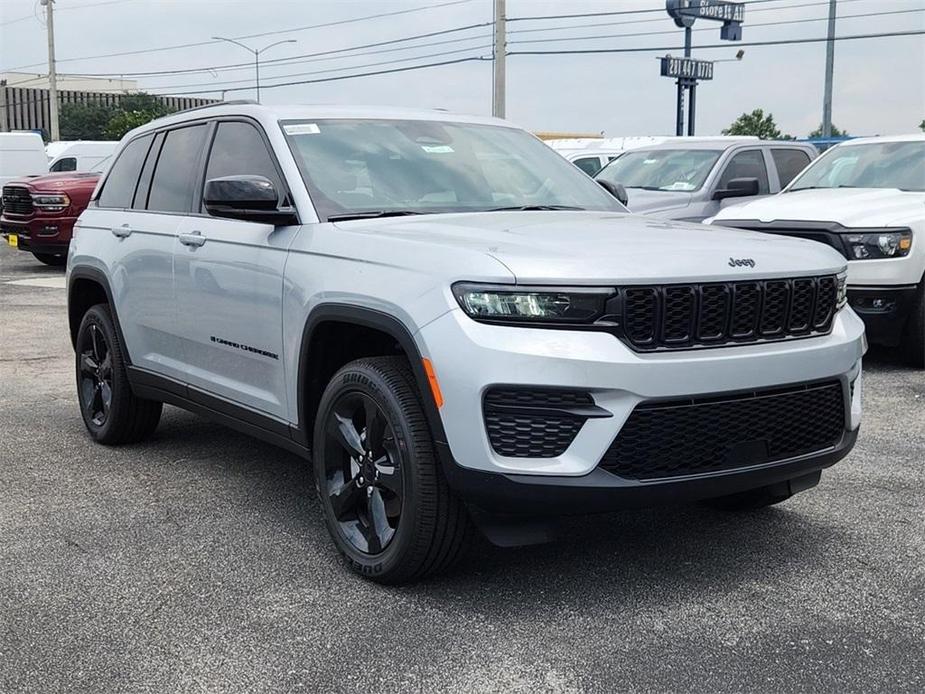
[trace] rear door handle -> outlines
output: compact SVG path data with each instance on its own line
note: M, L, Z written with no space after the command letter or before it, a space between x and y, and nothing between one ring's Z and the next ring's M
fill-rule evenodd
M111 229L113 235L119 238L125 238L129 236L132 232L132 227L128 224L122 224L121 226L115 227Z
M189 233L183 233L179 234L179 239L182 244L192 247L201 247L206 241L206 237L203 236L200 231L196 230Z

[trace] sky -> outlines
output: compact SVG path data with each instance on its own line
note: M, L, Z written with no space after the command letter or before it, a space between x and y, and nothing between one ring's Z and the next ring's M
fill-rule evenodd
M214 36L239 37L267 32L274 34L240 40L258 49L278 40L297 40L268 50L261 61L319 53L492 21L493 0L56 0L55 26L58 72L113 74L203 68L197 73L138 77L141 89L163 94L207 90L200 96L221 97L221 85L247 89L226 92L226 98L253 98L254 67L209 72L205 69L251 61L253 56L238 46L210 40ZM613 136L674 134L675 87L671 79L659 76L658 55L678 54L684 37L664 11L663 0L507 0L509 51L605 48L658 48L671 50L601 54L507 56L507 118L528 129L597 133ZM262 102L269 104L300 103L376 104L444 109L481 115L491 113L492 69L490 60L473 61L418 70L321 83L268 88L272 83L314 79L472 57L491 57L490 25L367 50L403 49L364 55L357 52L313 57L309 63L261 66ZM718 23L699 19L694 26L694 57L717 60L713 81L700 84L697 101L697 135L717 134L740 114L758 108L772 113L782 132L803 137L821 123L825 54L825 43L746 47L743 59L735 61L736 42L720 42ZM836 42L832 122L853 135L913 133L925 117L925 35ZM742 42L825 37L827 5L819 0L747 0ZM38 0L0 0L0 72L29 65L21 71L47 71L46 35ZM925 0L838 0L837 36L925 29ZM197 47L93 59L69 59L209 41ZM615 16L543 20L521 19L534 16L623 11ZM304 26L350 20L380 13L402 14L300 30ZM719 43L723 48L698 50L696 46ZM759 24L812 20L773 26ZM454 43L421 46L451 39Z

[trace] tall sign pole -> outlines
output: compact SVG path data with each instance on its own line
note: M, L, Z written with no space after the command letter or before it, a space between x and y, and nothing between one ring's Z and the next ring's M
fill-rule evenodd
M42 0L41 4L45 6L46 12L48 60L49 98L50 136L51 141L56 141L60 139L56 72L55 51L53 7L54 0Z
M688 108L687 136L695 135L696 95L697 84L701 80L711 80L713 76L713 61L694 60L691 56L692 48L692 27L696 19L700 18L722 22L721 39L733 41L741 40L741 26L744 19L744 4L737 2L728 2L724 0L666 0L666 10L677 26L685 30L684 53L683 58L675 58L669 55L661 59L661 75L676 78L677 92L676 119L676 136L684 135L684 120L685 92L687 92Z
M831 137L832 131L832 99L834 64L834 40L836 17L836 0L829 0L825 71L824 94L822 129L822 134L825 139Z
M506 15L505 0L494 0L494 31L493 54L493 83L492 116L500 118L505 118L506 82Z

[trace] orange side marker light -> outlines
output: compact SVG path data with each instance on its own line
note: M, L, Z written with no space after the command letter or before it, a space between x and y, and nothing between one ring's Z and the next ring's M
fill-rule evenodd
M426 358L422 358L422 362L431 390L435 402L438 409L442 407L444 401L433 366L430 360Z

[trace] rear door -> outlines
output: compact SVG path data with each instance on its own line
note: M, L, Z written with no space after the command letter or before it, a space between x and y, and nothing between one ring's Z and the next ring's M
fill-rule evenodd
M807 151L799 148L771 147L770 152L773 164L772 175L776 174L778 184L775 192L778 192L787 186L811 161L811 156Z
M280 169L258 124L246 119L219 120L214 127L204 175L196 187L196 214L183 221L175 248L175 284L187 382L196 389L283 419L287 413L282 334L283 273L289 245L298 226L276 227L270 224L210 217L202 207L201 194L205 180L234 175L261 175L272 181L280 193L281 203L289 197Z

